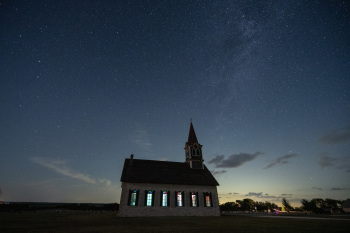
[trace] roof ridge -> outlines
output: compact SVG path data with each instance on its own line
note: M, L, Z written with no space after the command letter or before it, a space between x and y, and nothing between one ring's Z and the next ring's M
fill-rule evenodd
M166 162L177 163L181 163L182 164L186 162L182 162L170 161L166 160L162 161L163 160L157 160L143 159L133 159L135 162L135 160L144 161L159 162ZM126 160L130 160L130 158L126 158Z

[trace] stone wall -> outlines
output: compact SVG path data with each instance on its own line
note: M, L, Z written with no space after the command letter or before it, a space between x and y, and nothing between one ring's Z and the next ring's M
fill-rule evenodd
M122 191L118 216L123 217L150 216L219 216L220 214L217 190L216 186L181 185L159 184L133 183L128 183L122 182ZM128 206L129 191L134 189L139 190L138 206ZM160 192L165 190L170 192L170 206L164 207L160 205ZM154 202L154 206L145 206L145 190L155 190ZM175 195L175 191L184 191L184 206L180 207L176 207ZM210 192L212 196L212 207L204 207L204 199L203 192ZM198 207L191 207L191 200L189 192L198 192Z

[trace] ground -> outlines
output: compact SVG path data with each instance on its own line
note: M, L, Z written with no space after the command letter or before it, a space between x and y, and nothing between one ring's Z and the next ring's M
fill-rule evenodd
M239 215L215 217L162 217L128 218L118 218L114 212L96 212L64 211L38 211L36 212L6 213L0 213L0 233L7 233L25 232L32 233L51 232L55 233L64 232L84 233L103 232L197 232L233 232L238 233L243 232L247 233L266 232L270 233L307 232L344 232L350 228L350 216L343 216L330 218L326 216L317 216L310 218L293 218L277 217L273 218L257 217L259 215Z

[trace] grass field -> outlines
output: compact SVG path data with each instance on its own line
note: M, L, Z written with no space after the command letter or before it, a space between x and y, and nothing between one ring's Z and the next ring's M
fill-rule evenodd
M104 232L190 232L233 232L237 233L242 232L250 233L263 232L273 233L278 232L288 233L311 232L345 232L350 229L350 217L341 217L342 219L346 218L349 220L329 219L310 219L288 218L266 218L254 217L247 215L239 215L215 217L156 217L134 218L118 218L115 213L109 212L100 213L76 212L36 211L38 212L6 213L0 213L0 232L5 233L9 232L13 233L20 232L32 233L65 232L83 233Z

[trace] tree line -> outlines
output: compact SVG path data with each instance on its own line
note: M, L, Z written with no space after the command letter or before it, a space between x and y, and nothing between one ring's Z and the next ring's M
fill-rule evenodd
M330 199L328 198L324 200L320 198L315 198L309 201L305 199L302 199L301 202L302 206L301 207L303 210L308 211L315 213L334 212L343 212L342 203L344 202L340 200Z
M258 211L260 212L269 211L273 212L274 210L279 208L275 203L267 202L268 201L262 202L256 202L252 199L246 198L247 199L240 200L236 200L236 202L227 202L225 203L220 205L220 210L223 211Z
M239 211L262 212L273 212L282 210L289 211L294 211L316 213L316 214L323 213L343 213L342 205L343 201L327 198L326 199L316 198L310 200L302 199L300 207L293 207L290 203L286 198L282 198L282 207L280 207L276 204L272 202L264 201L266 202L261 202L252 200L252 199L247 198L242 200L236 200L236 202L227 202L220 205L220 211Z

